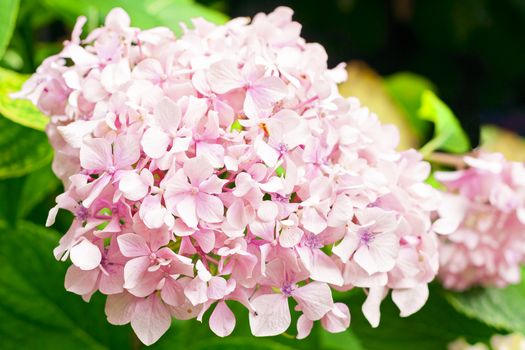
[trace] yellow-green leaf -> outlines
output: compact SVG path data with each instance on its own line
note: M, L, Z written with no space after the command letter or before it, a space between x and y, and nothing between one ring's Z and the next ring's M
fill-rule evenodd
M423 119L433 122L435 126L433 138L426 144L420 150L423 155L428 155L436 150L441 150L453 153L461 153L469 151L471 147L467 136L458 120L448 106L442 101L430 90L425 90L422 95L421 107L419 110L419 116Z
M487 151L502 153L508 160L525 162L525 140L517 134L494 125L484 125L481 129L481 148Z
M16 99L12 99L9 95L12 93L20 90L23 84L28 77L24 75L6 69L0 68L0 114L14 122L37 130L44 130L49 120L50 119L43 114L28 100Z
M19 4L19 0L2 0L0 3L0 57L1 59L9 43L14 30L15 25L18 12Z

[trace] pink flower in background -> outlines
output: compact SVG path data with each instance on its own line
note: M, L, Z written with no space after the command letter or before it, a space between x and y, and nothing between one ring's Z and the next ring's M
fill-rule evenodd
M350 311L345 304L334 302L331 289L361 288L369 295L362 309L373 327L380 322L380 302L392 291L392 299L406 317L423 306L428 295L427 285L437 273L437 238L431 226L431 214L438 206L437 192L423 182L428 175L428 166L415 151L398 153L396 128L385 126L354 98L344 99L336 89L346 75L343 64L328 70L326 51L319 45L300 38L300 25L292 20L292 11L282 6L269 15L259 14L251 23L246 19L235 19L221 27L199 19L177 39L167 28L141 29L130 27L130 19L122 9L111 10L104 25L81 40L82 17L62 52L46 60L20 92L52 117L47 132L55 151L54 169L66 188L50 212L48 223L52 224L59 208L74 213L73 223L55 250L56 258L73 262L66 275L66 289L88 300L96 291L107 295L106 314L112 324L130 324L141 341L149 346L167 331L173 318L203 320L209 314L209 328L220 337L233 333L237 321L229 305L238 302L248 310L251 332L257 336L277 335L288 330L294 312L299 313L297 338L305 338L317 320L328 332L342 332L350 326ZM525 209L505 186L489 198L508 215L515 210L523 221ZM457 216L435 222L434 230L455 231L449 224L463 220ZM297 305L292 311L288 303L292 298ZM517 167L512 176L519 180ZM516 256L505 255L509 262Z
M521 276L520 267L525 261L525 223L521 214L525 200L525 166L521 163L509 162L500 154L482 152L475 157L464 157L467 168L458 171L437 173L436 178L444 184L449 192L443 196L443 202L438 211L440 217L434 224L435 230L447 234L442 236L439 252L440 266L440 277L447 288L463 290L473 286L491 286L502 287L520 282Z

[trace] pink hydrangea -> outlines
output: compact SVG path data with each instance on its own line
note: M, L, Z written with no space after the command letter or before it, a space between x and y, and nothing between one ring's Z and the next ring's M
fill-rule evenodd
M384 125L354 98L345 99L338 93L337 84L347 79L343 64L328 70L326 52L320 44L308 43L300 37L300 25L292 20L292 10L282 7L269 14L257 14L252 21L239 17L219 27L202 19L193 19L193 30L183 26L183 35L177 39L168 28L141 29L130 27L130 17L120 8L108 14L105 25L80 39L84 17L78 21L71 39L60 53L47 59L25 86L20 95L30 99L52 119L46 131L55 150L53 169L66 186L49 215L49 225L60 208L76 215L72 225L55 250L56 258L73 262L66 276L66 288L87 300L97 291L107 295L106 314L111 324L130 324L143 343L152 344L169 328L171 318L200 320L209 312L209 326L218 336L227 336L235 329L236 319L229 306L235 301L248 308L251 330L256 337L284 333L291 323L291 312L299 312L298 338L306 337L317 320L329 332L342 332L351 325L348 306L333 301L331 289L362 288L368 296L362 311L374 327L379 324L379 305L389 291L404 317L420 309L428 297L427 285L437 273L437 238L431 227L430 213L437 208L438 193L423 182L431 170L416 151L397 152L398 134L394 127Z
M521 276L520 267L525 261L525 167L523 163L507 161L501 154L480 152L477 156L464 156L465 168L457 171L436 173L436 178L446 186L448 193L443 195L443 201L438 211L440 218L434 222L434 229L441 233L440 252L440 277L445 287L462 291L472 286L491 286L502 287L520 282Z

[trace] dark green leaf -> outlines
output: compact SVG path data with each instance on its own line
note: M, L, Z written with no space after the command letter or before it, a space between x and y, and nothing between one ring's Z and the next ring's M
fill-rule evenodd
M458 120L448 106L442 101L430 90L425 90L422 95L421 106L419 110L419 114L422 119L433 122L435 126L434 135L433 139L423 146L420 151L426 156L438 149L454 153L461 153L469 151L471 146L467 136Z
M406 318L401 318L398 310L389 298L383 302L381 310L381 321L379 327L375 329L371 328L360 310L364 299L364 295L355 295L349 298L347 302L351 310L352 316L351 330L359 340L365 350L442 350L447 348L447 344L460 337L464 337L472 343L486 340L497 331L479 322L471 319L459 313L449 305L442 295L442 291L435 287L430 290L430 298L422 309L413 315Z
M54 350L87 349L123 349L130 348L131 338L128 327L114 327L106 322L103 309L105 300L99 295L95 295L89 304L82 301L79 296L66 292L63 285L66 264L56 261L51 253L60 236L55 232L29 223L21 222L16 229L0 229L0 320L0 350L18 349L50 349Z
M49 166L45 166L30 174L25 177L21 193L21 196L18 207L18 218L25 218L36 205L43 201L45 197L59 187L60 182L54 174ZM46 208L46 210L50 208Z
M47 164L51 161L53 153L50 145L45 134L41 132L18 125L0 116L0 179L4 178L17 177L31 172Z
M49 120L46 116L39 111L30 101L21 99L12 99L8 94L19 91L27 78L27 76L6 69L0 68L0 114L16 123L38 130L44 130Z
M456 309L468 316L479 320L489 325L503 330L525 334L525 281L517 285L512 285L502 289L495 288L477 289L461 293L448 293L447 298Z
M19 4L19 0L2 0L0 3L0 58L2 58L12 36L16 22L18 12Z

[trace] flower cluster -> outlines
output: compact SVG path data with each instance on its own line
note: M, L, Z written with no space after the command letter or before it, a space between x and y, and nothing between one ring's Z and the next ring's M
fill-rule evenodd
M305 42L289 8L279 8L270 14L259 14L252 20L237 17L221 27L196 18L192 30L184 26L180 39L165 27L142 30L131 27L128 15L122 9L113 9L102 27L80 39L84 18L80 18L62 52L46 60L20 93L52 117L47 132L55 150L53 169L66 186L49 215L49 226L60 208L74 213L74 221L54 252L57 259L71 260L64 287L88 300L96 290L107 295L106 314L112 324L130 323L142 342L152 344L169 328L171 318L201 320L210 308L209 326L218 336L227 336L234 330L236 319L227 303L238 302L248 308L251 331L256 337L284 333L291 324L290 301L301 314L297 322L298 338L307 337L315 320L331 333L343 331L350 325L349 307L333 300L331 289L363 288L368 295L362 309L372 326L379 325L379 305L390 290L402 316L413 314L427 301L429 283L438 272L437 237L431 229L430 212L438 207L438 193L423 182L431 170L416 151L396 152L398 137L396 128L384 125L355 99L341 98L336 85L347 77L343 65L327 70L327 54L321 45Z
M476 156L463 157L466 168L457 171L436 173L436 178L446 186L448 191L443 197L443 201L438 211L440 217L434 224L435 231L442 233L439 252L440 262L440 276L445 287L457 290L463 290L472 286L492 286L501 287L519 282L521 278L520 265L525 262L525 167L523 163L506 161L502 154L482 152Z

